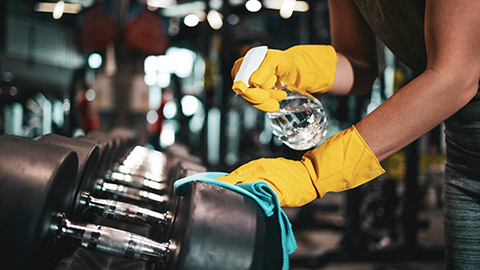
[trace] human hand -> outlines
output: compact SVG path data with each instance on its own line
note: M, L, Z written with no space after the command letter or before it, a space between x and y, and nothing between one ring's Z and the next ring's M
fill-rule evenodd
M241 166L228 175L216 179L234 184L248 183L262 181L267 183L274 191L278 197L281 206L300 206L308 203L319 197L307 170L301 161L297 161L280 158L264 158L251 161Z
M272 49L268 49L264 58L257 70L247 77L247 81L237 80L237 75L243 64L245 58L241 58L236 61L232 70L232 76L235 80L232 89L249 103L256 108L266 112L276 112L280 106L278 102L286 97L286 93L282 91L280 85L284 85L289 89L302 94L311 93L324 93L330 88L334 81L336 68L336 52L332 46L324 45L298 45L290 48L284 51ZM272 88L276 85L278 89Z
M234 184L264 181L274 190L278 197L281 206L294 207L304 205L329 192L337 192L351 189L367 182L384 173L383 169L378 160L358 132L354 126L336 134L328 139L320 146L310 151L306 152L301 161L288 160L283 158L265 159L258 159L239 167L229 175L217 178L219 180Z

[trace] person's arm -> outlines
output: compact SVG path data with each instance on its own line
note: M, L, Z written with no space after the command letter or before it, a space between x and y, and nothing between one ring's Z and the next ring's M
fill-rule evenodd
M368 93L378 73L375 35L366 22L354 3L350 0L329 0L330 23L332 44L337 52L337 64L335 78L334 82L328 93L335 95L360 94Z
M477 92L480 72L480 17L477 13L480 9L480 1L476 0L461 1L447 0L427 0L425 15L425 34L427 54L427 68L422 74L402 88L374 111L359 122L356 126L357 130L372 150L379 160L382 160L410 143L439 124L467 104Z
M277 193L281 206L300 206L322 196L328 192L337 192L354 188L380 176L384 171L379 162L417 138L463 107L476 94L480 71L480 18L476 15L480 7L480 1L476 0L461 1L447 0L427 0L426 13L426 38L428 62L426 71L409 83L357 124L330 137L318 147L305 153L300 161L289 160L281 158L255 160L243 165L228 175L218 179L234 184L262 181L266 182ZM353 41L347 41L349 32L345 29L343 33L335 32L347 26L340 26L341 22L349 22L350 26L358 30L358 20L345 8L346 16L333 17L333 41L340 49L339 55L347 56L336 61L340 66L334 80L345 85L337 84L334 92L340 94L354 93L357 88L370 87L372 77L364 78L360 75L375 68L370 59L374 53L365 45L375 40L361 37L365 32L351 32ZM355 8L350 0L331 0L332 12L339 11L341 6ZM362 43L355 47L354 41ZM340 80L341 76L345 76L345 81ZM343 34L345 39L337 39ZM350 79L350 85L344 82ZM363 54L365 50L370 53Z

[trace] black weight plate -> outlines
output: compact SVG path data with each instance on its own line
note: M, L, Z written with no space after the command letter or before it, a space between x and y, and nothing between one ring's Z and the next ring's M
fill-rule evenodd
M202 172L206 172L206 168L201 165L195 164L188 161L181 160L176 158L170 157L167 161L168 166L166 169L165 182L167 185L167 194L171 199L168 201L166 209L169 211L175 211L177 206L177 201L178 197L174 195L173 190L173 185L175 181L184 177L190 176L194 174Z
M106 170L111 169L114 163L119 157L120 147L119 143L119 139L114 136L101 132L96 131L88 133L86 137L91 138L100 142L104 141L108 142L111 147L110 152L108 164Z
M113 129L110 133L113 135L119 136L123 138L124 142L124 146L123 153L126 154L130 152L137 143L137 136L134 131L126 128L125 128L118 127Z
M132 147L131 147L127 137L124 135L118 133L114 133L112 132L108 134L114 138L115 138L116 143L118 148L117 155L115 159L115 161L120 161L124 159L125 157L130 151Z
M18 269L35 268L42 269L46 265L51 265L55 256L54 239L52 228L52 216L59 211L65 211L71 203L71 197L66 194L73 194L74 187L72 183L77 175L78 160L75 152L65 148L34 141L29 139L4 134L0 139L0 247L1 265L3 269Z
M99 149L99 157L98 172L97 177L103 177L103 176L109 168L110 164L109 163L111 159L113 145L110 142L106 141L84 136L80 136L75 138L77 140L92 143L97 145Z
M265 216L253 200L238 193L218 186L202 182L191 182L184 197L180 199L173 226L171 239L177 244L176 252L171 257L166 269L225 270L260 269L265 231Z
M49 134L38 137L36 140L42 142L67 148L73 150L77 153L79 162L78 163L78 172L75 184L75 191L73 197L74 199L70 209L66 213L68 217L74 220L79 220L82 213L79 209L80 196L83 191L91 192L97 179L99 159L99 149L97 145L93 143L79 140L55 134Z

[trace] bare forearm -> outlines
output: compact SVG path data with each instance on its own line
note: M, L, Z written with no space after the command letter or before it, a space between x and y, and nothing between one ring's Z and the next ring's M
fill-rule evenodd
M334 83L327 93L334 95L347 95L364 94L369 92L374 81L378 73L377 66L364 61L360 61L344 55L337 51L337 63Z
M380 161L412 142L416 139L436 126L461 108L475 95L478 85L478 80L472 79L454 78L455 74L446 74L432 70L427 70L421 75L409 83L374 111L359 122L356 126L356 128Z
M329 94L336 95L348 95L353 87L354 81L354 74L353 67L345 56L341 53L337 53L337 63L334 82L331 87L328 91Z
M477 13L480 8L480 0L457 0L443 1L427 0L425 7L425 39L427 59L427 70L409 83L356 125L357 129L379 160L382 160L405 146L443 121L468 103L477 91L480 72L480 18ZM347 66L339 56L338 77L339 81L344 79L348 82L335 84L330 93L350 94L366 81L361 75L376 63L372 33L352 0L329 0L332 35L332 43L338 51L347 57ZM351 91L347 90L351 85Z
M328 93L335 95L364 94L370 91L372 84L378 73L376 50L376 42L375 35L352 0L329 0L329 6L332 44L337 52L337 65L335 79L333 84Z

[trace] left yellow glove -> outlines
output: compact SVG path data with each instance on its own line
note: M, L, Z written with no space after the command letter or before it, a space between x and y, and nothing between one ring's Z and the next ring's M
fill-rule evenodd
M266 112L276 112L279 107L278 101L280 101L286 97L286 93L280 90L272 89L273 86L278 86L280 82L290 89L302 94L311 93L323 93L329 90L334 81L335 76L337 56L334 48L329 45L297 45L284 51L272 49L268 49L266 55L257 71L252 74L249 80L250 88L243 81L235 81L232 88L236 93L240 95L249 103L256 108ZM232 70L232 78L235 78L245 58L241 58L236 61Z
M320 146L306 153L300 162L282 158L254 160L238 168L229 175L217 178L220 180L233 184L264 181L277 193L281 206L295 207L304 205L329 192L338 192L356 187L371 180L385 172L375 156L358 132L354 126L348 129L338 133L328 139Z

